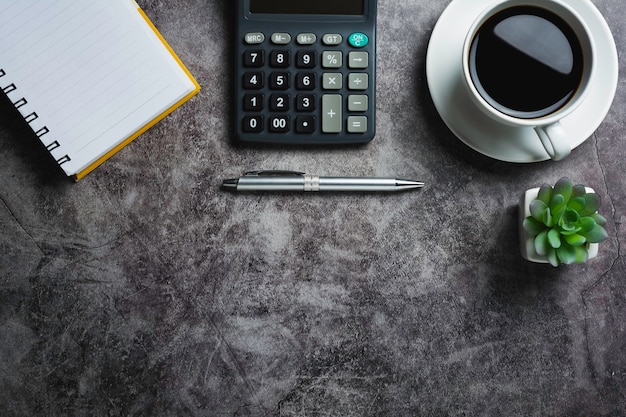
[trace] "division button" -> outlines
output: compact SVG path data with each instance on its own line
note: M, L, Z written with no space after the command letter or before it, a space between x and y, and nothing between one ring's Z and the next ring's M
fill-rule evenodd
M368 81L368 74L364 73L351 73L348 77L348 88L352 90L367 90L369 82Z

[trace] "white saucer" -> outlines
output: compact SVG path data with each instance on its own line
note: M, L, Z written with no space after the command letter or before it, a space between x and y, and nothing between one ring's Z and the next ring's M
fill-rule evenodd
M550 159L533 128L514 128L497 122L487 116L471 103L471 99L463 86L461 57L464 39L471 25L483 9L491 4L494 0L452 0L439 19L432 33L428 48L426 67L428 84L434 104L443 120L451 131L468 146L485 155L502 161L524 163L542 161ZM572 150L593 134L604 119L610 108L616 91L618 79L618 60L616 46L608 25L599 11L589 0L568 0L568 4L579 13L594 34L597 54L597 67L602 70L595 71L591 81L593 86L584 102L573 112L560 122L571 137Z

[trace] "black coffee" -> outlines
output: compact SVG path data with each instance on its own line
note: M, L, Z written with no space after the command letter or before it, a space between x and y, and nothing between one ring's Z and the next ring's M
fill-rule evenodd
M533 118L545 116L561 108L573 96L582 80L583 68L583 55L580 43L572 28L561 18L550 11L538 7L528 6L519 6L506 9L489 18L479 29L471 44L469 66L473 82L483 98L499 111L520 118Z

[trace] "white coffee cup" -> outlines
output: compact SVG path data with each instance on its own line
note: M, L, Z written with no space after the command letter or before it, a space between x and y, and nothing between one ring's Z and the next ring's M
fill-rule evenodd
M591 32L583 20L574 9L561 0L496 0L480 14L470 27L464 42L462 58L464 83L474 104L495 121L508 125L521 128L533 128L550 158L554 160L561 160L571 153L571 140L559 121L572 113L583 101L591 87L590 82L594 70L595 47ZM555 102L552 107L533 112L520 112L501 105L482 86L474 64L470 64L470 60L476 58L476 48L472 46L478 33L482 36L487 27L495 20L490 20L493 16L520 11L526 6L539 9L561 19L571 30L581 48L575 48L581 53L572 59L579 70L580 79L572 93L560 102ZM549 31L547 36L534 36L541 32L529 33L526 25L518 25L517 30L513 25L502 24L498 28L505 38L510 37L502 31L509 29L520 33L517 42L525 37L535 37L540 38L540 42L534 39L525 44L520 44L522 50L535 42L539 47L535 48L540 55L544 47L539 44L553 41L559 37ZM545 23L538 28L545 28ZM497 33L495 26L492 33ZM524 81L529 82L530 78Z

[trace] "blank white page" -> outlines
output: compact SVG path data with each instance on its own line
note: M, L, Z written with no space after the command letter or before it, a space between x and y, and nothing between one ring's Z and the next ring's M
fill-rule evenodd
M153 30L132 0L94 0L78 2L74 0L3 0L0 4L0 79L0 85L7 93L18 109L68 175L80 172L198 89L197 84Z

